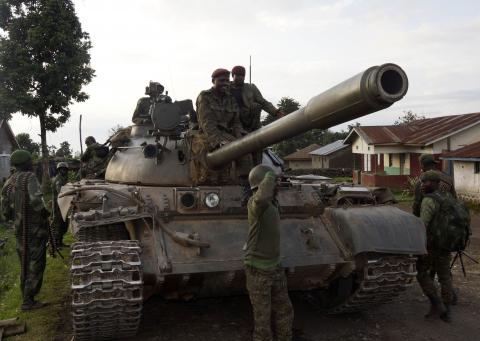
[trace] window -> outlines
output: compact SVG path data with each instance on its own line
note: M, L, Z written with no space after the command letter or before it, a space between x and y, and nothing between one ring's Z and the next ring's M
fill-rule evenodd
M476 161L474 165L474 172L475 174L479 174L480 172L480 161Z
M393 154L388 154L388 163L389 167L392 167L393 165Z

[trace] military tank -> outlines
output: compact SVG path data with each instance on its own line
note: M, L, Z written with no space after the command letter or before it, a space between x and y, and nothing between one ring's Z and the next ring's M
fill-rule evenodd
M78 241L72 246L71 277L73 328L77 340L116 339L135 335L140 323L143 302L152 295L161 295L166 299L190 299L196 297L226 296L246 293L242 250L248 231L247 212L241 203L243 192L235 174L235 160L241 157L314 128L325 129L388 107L405 96L408 86L407 76L399 66L390 63L372 67L311 99L305 107L212 152L196 148L192 141L201 134L188 115L193 113L192 101L151 101L148 114L137 115L128 141L117 149L107 167L105 180L84 180L63 187L59 199L63 217L70 220L71 231ZM278 192L281 216L281 263L287 274L289 291L304 292L317 307L329 313L360 311L391 300L410 285L416 274L415 257L426 252L424 227L419 219L390 205L392 198L385 189L371 189L349 185L295 183L283 181Z

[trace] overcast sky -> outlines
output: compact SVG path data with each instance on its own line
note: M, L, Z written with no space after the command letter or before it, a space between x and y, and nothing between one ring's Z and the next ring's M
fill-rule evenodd
M72 119L54 134L48 134L48 143L57 145L64 140L69 141L75 150L79 150L78 125L79 115L83 113L83 136L92 135L104 142L110 128L117 125L130 126L133 111L149 80L160 81L174 99L195 99L200 91L211 86L210 75L215 68L222 67L229 69L238 64L248 67L249 55L252 55L252 80L260 89L265 97L275 104L282 96L290 96L304 104L312 97L370 66L390 62L399 64L408 74L410 85L408 94L401 102L388 109L357 120L363 125L390 124L407 109L429 117L480 111L480 1L414 1L348 0L328 1L310 0L232 1L88 0L74 0L82 28L89 33L93 44L91 65L96 71L96 77L85 89L90 96L89 101L71 105ZM15 133L28 132L38 140L39 127L37 121L16 115L10 123ZM346 129L346 123L333 129Z

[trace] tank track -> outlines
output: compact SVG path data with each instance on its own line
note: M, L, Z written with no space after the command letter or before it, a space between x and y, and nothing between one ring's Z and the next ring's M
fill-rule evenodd
M344 303L334 307L327 312L330 314L336 314L357 312L366 310L370 308L390 301L396 297L408 287L411 285L416 275L416 258L408 256L382 256L384 257L372 258L367 259L361 273L358 276L357 288L348 298Z
M129 236L127 231L123 223L117 224L85 227L80 229L76 237L79 241L84 242L110 241L124 240L128 240Z
M108 340L134 336L137 332L140 323L143 300L143 275L140 257L141 247L138 241L125 240L121 241L103 241L90 243L80 242L73 244L72 249L71 280L73 329L76 340Z

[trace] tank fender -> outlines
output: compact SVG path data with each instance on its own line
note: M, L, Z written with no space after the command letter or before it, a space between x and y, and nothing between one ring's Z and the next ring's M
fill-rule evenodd
M426 254L426 233L425 228L421 220L417 217L392 206L364 206L362 207L332 208L327 208L325 213L333 225L340 238L344 243L347 249L351 250L353 255L366 252L374 252L400 254L408 254L417 255Z

